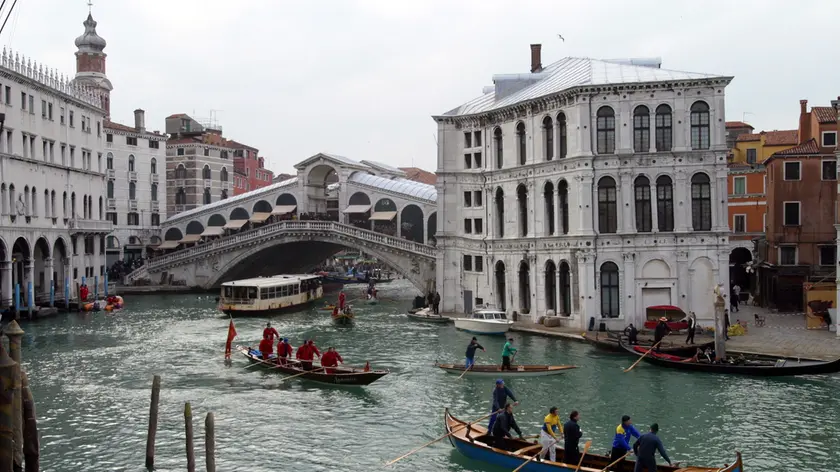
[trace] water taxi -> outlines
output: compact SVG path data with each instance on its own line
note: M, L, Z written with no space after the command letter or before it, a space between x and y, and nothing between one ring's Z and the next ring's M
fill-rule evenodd
M454 318L455 328L476 334L503 334L509 331L514 322L508 319L505 312L495 309L486 308L477 310L463 318Z
M222 283L219 309L226 314L233 316L267 315L294 310L321 299L323 295L323 287L319 276L315 275L305 274L301 275L280 275L247 279Z

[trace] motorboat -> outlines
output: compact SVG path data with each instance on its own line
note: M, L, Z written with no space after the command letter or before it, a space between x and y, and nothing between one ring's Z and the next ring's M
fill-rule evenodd
M504 334L509 331L514 322L508 319L504 311L488 308L476 310L465 317L459 318L454 318L455 327L464 331L477 334Z

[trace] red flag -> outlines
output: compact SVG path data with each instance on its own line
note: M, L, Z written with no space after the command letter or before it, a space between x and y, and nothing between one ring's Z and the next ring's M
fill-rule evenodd
M237 336L237 334L232 318L231 318L229 326L228 333L225 350L225 359L230 359L231 355L232 347L232 343L233 339Z

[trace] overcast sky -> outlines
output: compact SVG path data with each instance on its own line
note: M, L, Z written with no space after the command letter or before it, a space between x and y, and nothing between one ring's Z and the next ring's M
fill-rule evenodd
M132 125L134 108L145 108L147 128L163 130L165 115L182 112L208 119L212 109L228 137L260 149L274 172L291 172L293 164L322 151L398 165L436 169L435 125L431 118L477 96L494 74L529 72L529 43L543 43L543 65L567 56L602 58L661 57L665 68L736 76L727 90L727 120L746 120L759 129L792 129L798 125L799 100L806 97L812 105L828 105L840 92L837 44L840 31L840 1L788 1L542 1L376 0L307 2L278 0L94 0L93 11L98 33L107 40L107 73L115 88L111 98L112 120ZM85 0L20 0L0 39L1 43L68 74L75 73L74 39L81 34L88 11Z

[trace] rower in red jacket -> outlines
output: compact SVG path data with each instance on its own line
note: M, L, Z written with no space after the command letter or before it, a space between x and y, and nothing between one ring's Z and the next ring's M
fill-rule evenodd
M332 317L337 317L339 312L339 306L334 306L333 308Z
M335 370L330 367L336 367L339 363L343 363L343 358L336 352L334 347L329 347L327 352L321 357L321 364L324 369L326 373L330 374L335 373Z
M345 305L346 300L346 296L342 289L338 297L338 306L340 310L343 310Z
M290 344L288 338L283 338L277 345L278 364L282 365L286 365L288 362L288 357L291 357L293 353L293 348Z
M272 342L273 344L273 340L276 336L276 338L280 339L279 333L278 332L275 328L271 327L271 323L267 321L266 327L263 333L264 337L268 336L269 338Z
M301 361L301 367L306 370L312 370L312 364L315 354L320 358L321 357L320 353L312 340L310 340L305 342L298 348L296 354L296 358Z
M259 345L259 350L262 354L262 358L265 360L268 360L273 351L273 343L271 339L267 334L265 334Z

